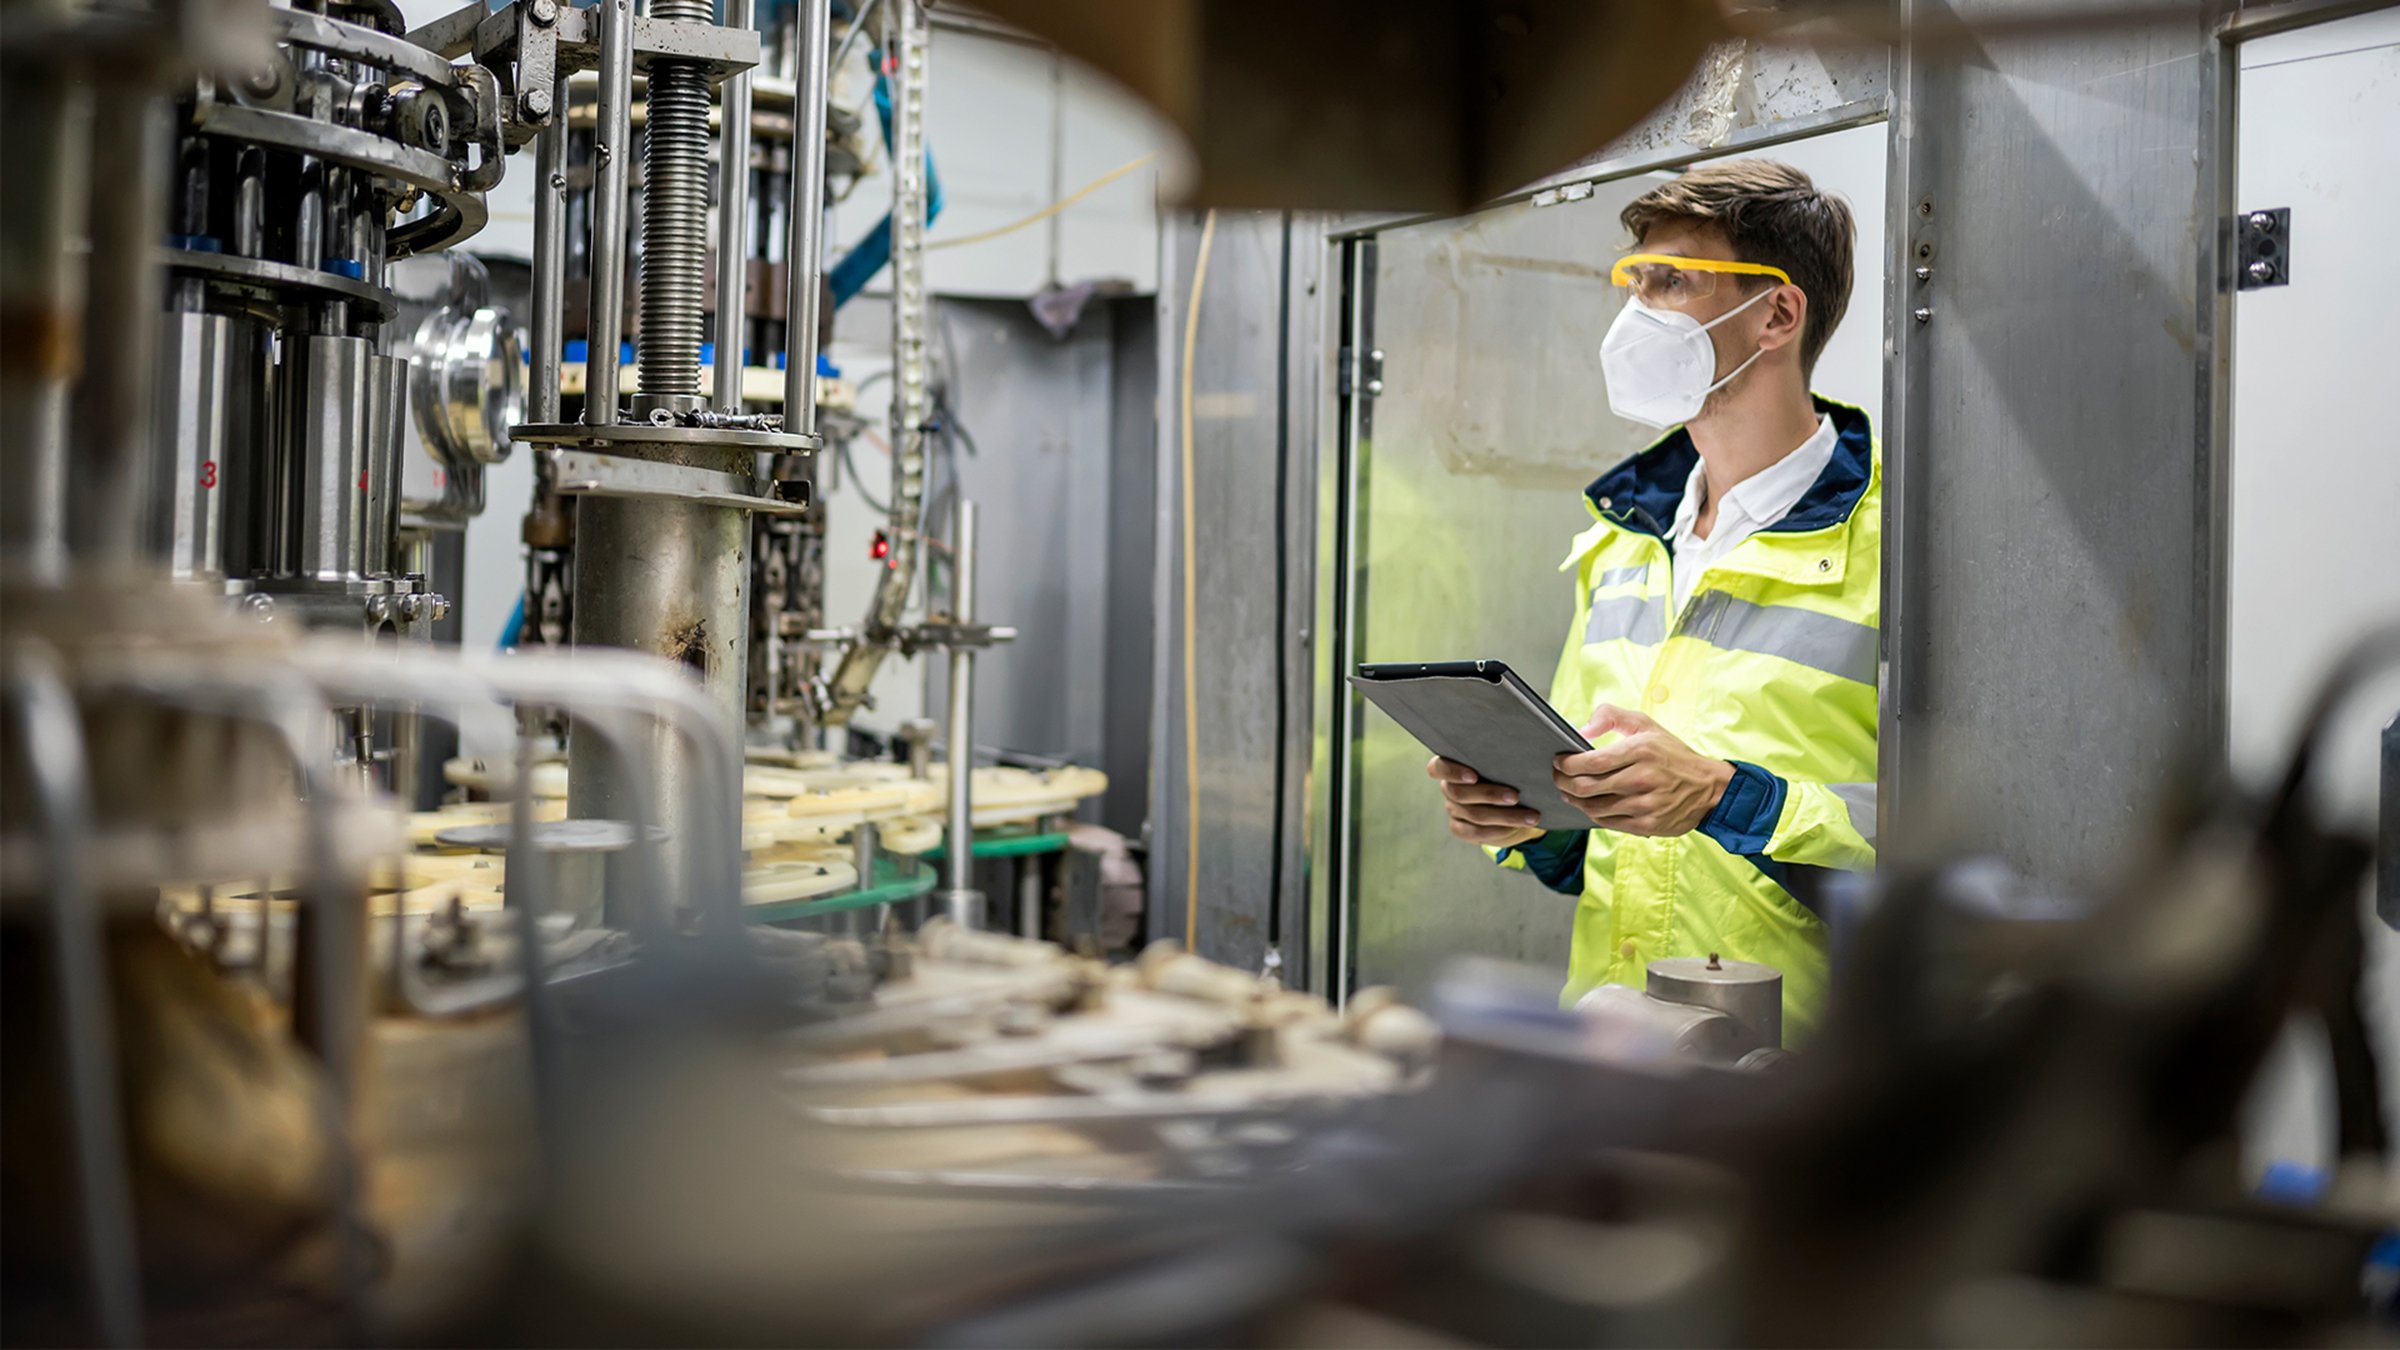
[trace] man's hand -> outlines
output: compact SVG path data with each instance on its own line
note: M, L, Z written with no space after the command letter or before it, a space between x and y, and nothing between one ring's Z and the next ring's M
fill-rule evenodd
M1678 836L1692 832L1720 801L1735 772L1730 762L1703 757L1642 713L1602 704L1582 731L1589 741L1613 731L1619 738L1594 750L1557 756L1553 777L1557 787L1599 827L1641 836Z
M1519 794L1512 788L1484 783L1474 770L1465 765L1438 756L1428 761L1427 774L1439 783L1446 803L1450 831L1458 838L1481 845L1508 847L1542 836L1538 811L1518 806Z

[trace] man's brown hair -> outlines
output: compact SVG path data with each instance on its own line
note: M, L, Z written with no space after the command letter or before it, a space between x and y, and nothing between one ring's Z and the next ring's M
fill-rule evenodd
M1818 190L1808 175L1786 162L1748 157L1697 167L1643 194L1625 207L1619 219L1637 242L1653 227L1666 222L1702 222L1723 230L1738 260L1781 267L1808 298L1808 313L1801 343L1803 374L1808 377L1847 306L1854 274L1855 224L1851 208L1841 197ZM1772 279L1744 277L1736 279L1755 285Z

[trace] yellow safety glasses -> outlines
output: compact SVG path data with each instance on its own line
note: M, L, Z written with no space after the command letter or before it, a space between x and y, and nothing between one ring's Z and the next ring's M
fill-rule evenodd
M1793 284L1784 269L1761 264L1660 254L1632 254L1618 260L1609 275L1612 284L1631 288L1642 304L1656 308L1679 308L1714 294L1720 276L1766 276L1784 284Z

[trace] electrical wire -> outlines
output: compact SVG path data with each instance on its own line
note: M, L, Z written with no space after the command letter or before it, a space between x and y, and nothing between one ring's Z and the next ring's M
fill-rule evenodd
M1196 947L1199 858L1199 794L1196 659L1196 578L1193 425L1193 380L1198 323L1216 223L1216 212L1212 209L1205 215L1186 305L1179 393L1181 568L1181 612L1185 799L1187 820L1185 946L1188 951Z
M1034 213L1004 225L972 234L928 242L925 247L928 251L969 245L998 238L1046 220L1073 206L1099 189L1144 167L1156 159L1159 152L1152 152L1107 173Z

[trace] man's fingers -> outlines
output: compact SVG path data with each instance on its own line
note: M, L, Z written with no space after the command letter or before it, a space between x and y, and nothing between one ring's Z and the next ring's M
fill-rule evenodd
M1539 823L1539 813L1530 809L1489 805L1476 805L1452 803L1448 813L1453 821L1462 821L1476 825L1516 829L1531 828Z
M1441 791L1450 802L1469 804L1512 806L1518 803L1520 795L1515 789L1503 785L1478 782L1468 783L1444 782Z
M1654 756L1657 741L1637 734L1593 750L1559 755L1554 760L1554 772L1563 775L1597 777L1604 776Z
M1656 729L1658 724L1642 712L1604 703L1595 708L1582 730L1587 740L1606 734L1632 735L1642 731Z
M1472 784L1480 781L1479 775L1466 765L1436 755L1428 762L1427 775L1435 780L1449 783Z
M1449 823L1450 830L1455 837L1474 844L1504 846L1523 841L1527 836L1527 829L1523 827L1498 827L1477 825L1453 819Z
M1654 791L1661 785L1657 771L1646 763L1634 763L1610 773L1596 774L1583 774L1554 771L1553 780L1561 792L1570 797L1583 799L1630 795Z

